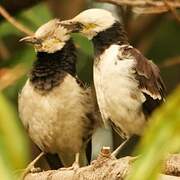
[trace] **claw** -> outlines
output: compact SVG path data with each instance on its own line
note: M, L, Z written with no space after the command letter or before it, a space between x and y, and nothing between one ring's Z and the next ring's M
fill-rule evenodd
M37 162L44 154L44 152L42 152L30 163L29 164L24 171L21 176L21 179L24 180L25 176L29 173L34 173L39 172L42 170L39 168L35 168L34 166Z

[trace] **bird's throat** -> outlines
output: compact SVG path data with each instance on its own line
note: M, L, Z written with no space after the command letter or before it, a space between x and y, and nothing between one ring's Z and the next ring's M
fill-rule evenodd
M76 64L76 49L71 40L67 41L65 46L60 50L54 53L38 52L37 56L37 60L36 60L30 73L30 81L34 87L36 89L41 91L46 92L50 90L59 85L67 74L72 74L70 75L75 76L76 70L75 66Z

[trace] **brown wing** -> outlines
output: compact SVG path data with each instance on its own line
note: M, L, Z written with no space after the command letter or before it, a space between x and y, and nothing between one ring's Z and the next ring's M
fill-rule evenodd
M148 115L150 115L155 108L160 104L162 103L165 97L165 87L162 78L161 79L159 68L151 61L146 58L136 49L130 46L126 46L128 47L124 48L124 54L125 54L133 58L136 62L135 69L136 75L136 79L137 79L139 83L139 87L142 91L146 98L146 100L143 105L143 109L145 114Z

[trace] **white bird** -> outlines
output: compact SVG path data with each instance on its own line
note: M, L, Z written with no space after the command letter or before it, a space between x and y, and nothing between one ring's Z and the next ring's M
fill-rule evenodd
M160 76L158 67L151 61L146 58L136 49L129 44L126 34L122 25L109 11L101 9L88 9L79 14L72 19L60 22L65 27L71 29L72 32L79 32L93 42L95 54L93 70L94 82L96 93L98 103L103 120L106 125L109 121L115 129L124 139L128 139L133 135L142 135L145 126L148 118L154 109L164 100L165 92L164 84Z
M87 88L81 83L76 74L76 49L69 34L67 29L63 27L59 24L59 20L55 19L43 25L36 31L34 35L23 38L21 41L25 41L33 44L37 53L37 59L34 63L32 70L30 72L29 77L19 96L19 111L20 117L24 126L32 140L40 149L40 150L46 154L57 154L65 167L72 165L75 160L75 155L78 162L79 160L81 165L87 164L85 151L86 145L96 127L98 119L95 97L91 88ZM52 160L51 164L56 162Z

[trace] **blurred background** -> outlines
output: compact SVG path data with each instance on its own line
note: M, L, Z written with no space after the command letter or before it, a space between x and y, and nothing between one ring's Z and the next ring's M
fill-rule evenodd
M145 56L152 60L160 67L161 73L166 85L168 95L176 88L180 81L180 19L178 15L178 10L176 11L174 6L166 1L162 1L162 7L150 6L136 6L130 3L125 3L118 6L118 1L104 0L95 1L89 0L38 0L0 0L0 179L12 179L13 175L18 175L22 169L26 167L27 163L39 153L37 149L28 137L22 126L18 116L17 101L18 95L27 78L27 74L36 58L33 47L19 42L19 39L27 35L16 27L19 24L24 26L25 31L34 31L42 24L53 18L67 19L72 17L85 9L95 7L107 9L111 11L124 25L128 33L131 44L143 52ZM92 81L92 74L93 52L92 44L85 38L74 33L73 37L78 49L78 62L77 66L79 77L89 85ZM44 161L40 162L44 165ZM110 3L103 3L105 1ZM156 3L158 1L151 1Z

